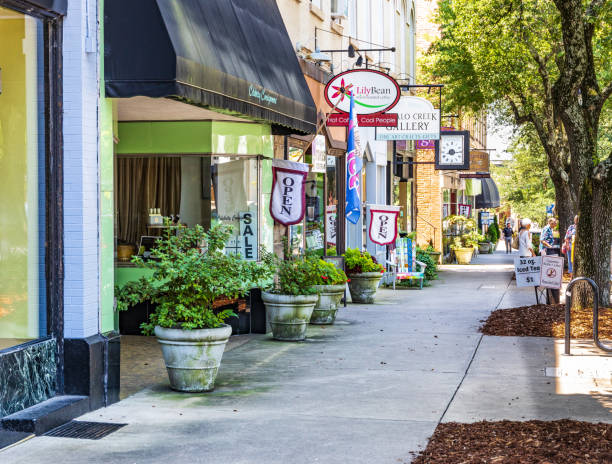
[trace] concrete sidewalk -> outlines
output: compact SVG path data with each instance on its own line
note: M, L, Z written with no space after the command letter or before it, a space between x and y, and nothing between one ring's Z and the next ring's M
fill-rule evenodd
M473 266L446 266L437 281L422 290L381 290L375 305L352 305L340 311L336 326L309 328L309 339L301 343L275 342L268 336L253 336L249 342L225 353L214 393L186 395L170 391L166 381L136 394L108 408L85 415L79 419L125 423L129 425L99 441L38 437L0 454L2 464L56 462L71 463L213 463L224 464L255 463L410 463L411 453L422 449L440 420L477 420L484 417L522 419L547 418L552 407L562 417L600 419L609 411L590 395L565 395L554 390L555 378L545 377L545 367L554 364L554 340L483 337L476 329L494 308L533 303L533 295L515 287L511 280L511 257L499 253L477 257Z

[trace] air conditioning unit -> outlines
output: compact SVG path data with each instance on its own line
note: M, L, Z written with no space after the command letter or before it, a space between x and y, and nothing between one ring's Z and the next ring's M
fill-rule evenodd
M331 18L335 20L338 19L347 19L348 15L348 0L331 0Z

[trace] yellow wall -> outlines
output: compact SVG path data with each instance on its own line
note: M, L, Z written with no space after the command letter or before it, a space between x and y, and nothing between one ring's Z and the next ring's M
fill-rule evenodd
M0 7L0 67L2 71L2 92L0 96L0 220L0 338L32 339L38 337L39 294L38 229L38 130L36 21Z

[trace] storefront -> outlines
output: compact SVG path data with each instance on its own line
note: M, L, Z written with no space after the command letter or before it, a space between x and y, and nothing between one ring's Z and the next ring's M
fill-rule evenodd
M61 31L62 17L66 12L66 1L0 1L0 196L3 200L0 216L1 231L0 236L0 420L5 427L13 414L64 392L63 259L63 220L61 84L60 65L62 50Z
M277 251L279 226L274 224L268 209L272 184L272 164L280 138L286 147L287 134L313 134L316 128L316 110L275 2L270 0L255 4L237 1L178 2L154 1L124 3L119 0L107 0L105 8L105 89L113 104L115 234L115 283L120 285L136 278L144 271L129 264L130 254L144 254L169 224L201 225L206 229L219 222L233 225L234 235L226 245L226 252L239 254L246 259L258 260L260 247ZM147 317L146 309L122 316L120 327L126 333L137 331L139 321ZM307 236L303 227L294 233L304 242ZM241 319L239 330L249 330L248 323ZM314 219L316 199L310 217Z

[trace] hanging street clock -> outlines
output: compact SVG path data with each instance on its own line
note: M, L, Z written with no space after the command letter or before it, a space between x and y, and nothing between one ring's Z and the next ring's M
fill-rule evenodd
M441 131L439 140L435 140L435 170L469 170L470 166L470 135L469 131Z

